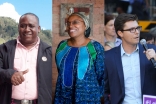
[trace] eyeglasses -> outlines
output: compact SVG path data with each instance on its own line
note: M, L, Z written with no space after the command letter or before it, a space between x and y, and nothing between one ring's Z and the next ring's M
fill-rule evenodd
M130 31L131 33L135 33L136 31L136 29L140 32L142 28L143 27L139 26L135 28L133 28L122 30L120 31Z
M71 23L73 25L76 25L80 23L80 22L84 22L85 21L75 20L70 22L68 21L66 22L66 26L69 27L70 27Z

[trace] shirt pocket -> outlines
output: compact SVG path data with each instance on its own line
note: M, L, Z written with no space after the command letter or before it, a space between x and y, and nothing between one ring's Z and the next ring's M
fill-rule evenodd
M14 70L20 71L21 69L21 67L22 63L21 65L22 61L21 58L19 56L15 56L14 61Z

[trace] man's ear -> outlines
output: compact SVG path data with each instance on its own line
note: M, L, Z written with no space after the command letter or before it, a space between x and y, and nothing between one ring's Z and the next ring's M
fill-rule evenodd
M20 25L18 23L18 30L19 32Z
M123 32L118 30L117 32L120 37L123 37Z
M38 31L39 29L38 34L41 30L41 27L39 25L38 27Z

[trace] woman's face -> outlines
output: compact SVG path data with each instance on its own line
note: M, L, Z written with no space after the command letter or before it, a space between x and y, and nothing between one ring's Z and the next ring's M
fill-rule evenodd
M69 17L66 24L67 28L67 31L70 37L72 38L81 37L85 37L84 32L85 34L86 27L84 23L83 19L76 15L73 15Z
M115 19L111 20L108 22L107 23L104 27L104 29L105 35L113 36L117 36L115 31L114 24Z

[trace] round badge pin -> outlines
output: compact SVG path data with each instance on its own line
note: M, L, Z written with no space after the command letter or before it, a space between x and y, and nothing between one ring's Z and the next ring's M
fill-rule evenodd
M42 58L43 61L47 61L47 59L44 55Z

